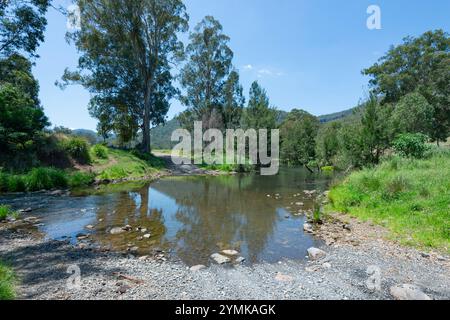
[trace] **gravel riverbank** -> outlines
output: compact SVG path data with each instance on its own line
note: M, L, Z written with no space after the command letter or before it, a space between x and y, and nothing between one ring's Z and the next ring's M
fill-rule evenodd
M13 266L19 277L18 294L21 299L206 299L394 299L392 287L397 285L412 284L432 299L450 299L450 268L448 259L437 254L427 254L386 241L378 239L381 231L375 227L353 221L347 223L342 234L328 240L329 245L319 248L326 252L325 258L317 261L283 261L273 264L262 263L251 266L224 266L213 264L199 271L193 271L181 262L171 259L161 259L161 253L156 251L154 256L138 257L105 251L91 246L73 246L65 242L49 241L32 230L7 223L0 223L0 258ZM324 238L330 237L330 230L337 229L336 224L324 227ZM379 289L370 290L377 281L378 270L380 274ZM74 279L79 269L81 282L69 281Z

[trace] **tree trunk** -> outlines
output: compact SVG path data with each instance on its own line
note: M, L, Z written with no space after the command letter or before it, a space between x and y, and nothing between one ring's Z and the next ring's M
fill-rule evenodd
M143 130L142 147L142 151L145 153L150 153L151 151L150 138L150 94L149 89L147 89L144 98L144 117Z

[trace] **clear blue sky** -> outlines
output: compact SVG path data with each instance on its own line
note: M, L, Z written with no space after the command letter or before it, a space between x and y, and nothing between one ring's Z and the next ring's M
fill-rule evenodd
M388 50L390 45L399 43L407 35L417 36L428 30L439 28L450 31L450 0L419 1L403 0L251 0L188 0L186 3L191 27L198 23L205 15L213 15L222 23L225 33L231 37L230 46L234 52L234 65L239 69L246 94L252 81L257 80L265 87L274 106L286 111L296 108L302 108L316 115L331 113L355 106L367 91L368 79L361 75L361 70L371 65ZM75 68L78 56L76 50L65 42L66 19L52 8L49 12L45 43L41 45L34 72L41 85L40 97L46 113L53 125L63 125L70 128L80 128L95 129L96 120L91 118L87 110L89 95L82 87L74 86L62 91L54 85L66 67ZM367 9L372 3L381 7L382 30L370 30L366 28ZM169 119L184 109L178 101L173 101L169 114ZM70 0L55 0L55 4L70 6Z

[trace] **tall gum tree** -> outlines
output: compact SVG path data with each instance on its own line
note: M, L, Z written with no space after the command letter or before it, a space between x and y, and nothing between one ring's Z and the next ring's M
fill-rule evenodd
M163 123L169 108L170 99L176 95L177 91L173 85L172 67L182 58L183 44L178 38L179 33L188 31L188 16L182 0L77 0L77 4L80 10L80 28L68 34L68 39L73 41L81 54L76 72L66 71L63 77L64 83L80 83L89 90L93 96L90 102L90 112L101 121L102 134L106 134L109 129L122 136L122 140L130 140L137 135L137 129L142 131L142 151L151 152L150 130L151 126Z

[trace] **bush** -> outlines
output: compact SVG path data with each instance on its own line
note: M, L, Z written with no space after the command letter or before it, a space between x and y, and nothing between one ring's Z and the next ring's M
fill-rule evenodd
M27 191L32 191L47 190L55 188L66 188L68 185L68 181L66 175L63 171L57 169L51 168L35 168L29 173L25 176L26 185Z
M108 159L108 151L107 147L104 146L100 144L98 144L94 146L93 145L92 150L93 154L98 158L103 159Z
M63 146L66 151L71 157L77 161L82 164L87 164L91 162L91 158L89 153L89 149L88 142L82 138L74 137L70 137L68 140L63 142Z
M406 134L402 134L397 137L393 144L394 149L396 153L403 157L420 159L424 157L425 154L429 148L426 143L428 141L428 137L426 135L419 133L412 134L408 133Z
M69 176L69 181L68 183L71 188L87 187L91 185L93 183L94 179L94 174L80 172L76 172Z

